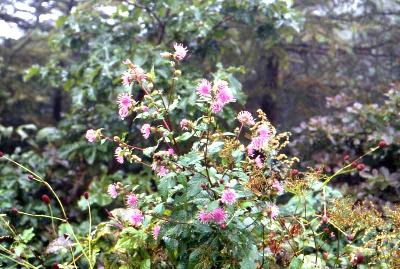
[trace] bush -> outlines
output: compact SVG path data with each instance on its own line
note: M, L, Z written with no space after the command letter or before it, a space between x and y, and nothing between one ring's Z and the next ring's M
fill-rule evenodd
M119 94L117 101L119 118L131 120L131 127L128 133L114 134L103 128L87 130L85 137L89 142L114 147L115 161L121 165L133 163L143 169L144 181L150 182L150 189L128 178L117 180L107 186L108 197L104 197L94 182L79 203L83 210L88 210L88 221L75 221L69 217L58 195L45 178L7 156L1 156L25 171L33 183L39 183L47 192L40 196L44 214L34 214L14 208L11 212L17 219L26 217L47 219L43 223L51 239L45 248L35 242L34 228L20 232L10 222L10 216L1 215L6 240L0 245L2 252L1 260L5 265L16 263L28 268L51 266L55 268L91 268L103 266L107 268L274 268L278 267L301 268L340 266L346 268L361 265L383 268L396 267L399 263L399 254L396 247L399 242L400 208L388 208L380 212L370 203L356 203L327 186L336 176L355 171L361 157L346 164L332 175L324 175L319 169L300 172L292 167L299 159L286 156L282 151L289 144L288 133L278 133L261 110L255 119L248 111L240 111L235 118L236 127L232 130L220 116L237 97L223 72L208 80L202 79L197 82L197 96L192 104L196 109L188 118L179 104L183 102L177 89L182 73L179 67L187 52L185 47L175 44L173 53L165 52L161 54L164 59L160 64L170 66L168 87L159 88L156 68L147 72L129 60L123 61L128 70L121 77L125 86L143 93L143 98L135 99L129 90ZM100 197L113 202L114 209L108 212L108 220L93 226L91 206L101 201ZM140 130L142 138L132 140L129 135L132 129ZM367 153L371 155L382 147L374 145ZM170 119L180 119L179 124ZM53 207L58 208L55 215Z

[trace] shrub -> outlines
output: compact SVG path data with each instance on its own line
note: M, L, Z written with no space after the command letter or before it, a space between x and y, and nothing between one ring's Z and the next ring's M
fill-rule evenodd
M47 214L34 214L15 209L11 212L18 217L45 218L51 241L44 249L34 250L31 242L36 239L33 228L19 234L6 215L1 215L4 230L10 240L0 244L4 263L12 262L28 268L38 268L54 264L52 268L92 268L96 266L108 268L274 268L278 267L303 268L334 266L349 267L361 264L395 266L399 263L396 247L399 241L399 208L389 208L382 212L369 203L357 204L326 185L336 176L354 171L361 157L346 164L333 175L325 175L319 170L299 171L291 168L298 159L287 156L281 152L289 144L288 133L278 133L261 110L255 117L245 110L235 116L237 127L231 131L220 116L230 104L236 102L237 96L221 73L212 78L197 81L197 97L193 106L197 109L188 119L178 105L182 100L175 88L183 73L179 68L188 50L180 44L174 44L175 52L163 52L164 63L170 66L169 87L159 89L157 73L153 71L147 72L129 60L123 61L128 70L122 76L123 85L143 93L143 99L135 99L128 90L117 97L116 108L121 119L130 118L132 128L141 133L142 139L129 140L129 133L111 135L107 129L88 129L85 136L89 143L110 144L115 148L115 159L118 164L134 163L141 166L148 176L145 180L152 182L152 188L148 189L125 180L113 182L107 188L108 199L113 199L115 208L108 212L108 219L92 228L91 206L97 193L91 189L83 194L80 206L88 210L88 222L74 223L69 217L58 195L45 178L7 156L1 156L29 174L32 181L39 183L48 191L40 197ZM375 145L367 153L372 154L381 147ZM181 118L179 124L171 120L171 115ZM61 214L53 214L55 205Z

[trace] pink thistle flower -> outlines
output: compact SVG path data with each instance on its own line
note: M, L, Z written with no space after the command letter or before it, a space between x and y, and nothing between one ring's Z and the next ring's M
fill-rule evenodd
M264 140L268 140L271 134L269 127L265 124L263 124L259 126L258 131L259 137L263 138Z
M209 222L211 221L213 217L212 214L203 210L202 209L199 213L199 218L200 222L204 224Z
M264 163L263 162L259 154L255 159L255 162L258 168L261 168L259 169L263 168Z
M235 102L236 100L230 90L226 81L217 81L217 89L216 98L219 103L226 104L230 102Z
M97 136L96 131L92 129L88 129L90 130L87 130L86 135L85 134L86 139L90 142L94 142L96 140Z
M253 117L250 112L246 111L241 111L240 113L239 111L237 118L239 122L243 125L251 126L255 124Z
M129 71L125 71L121 77L122 81L122 85L125 86L130 86L130 85L132 82L132 75Z
M110 184L108 187L107 193L109 194L111 198L115 199L118 195L118 188L116 184Z
M131 106L132 102L132 98L130 94L128 93L122 93L118 95L118 99L117 102L120 108L123 107L128 109Z
M157 240L161 227L159 225L155 225L157 226L154 226L153 230L152 234L153 232L153 239L156 240Z
M279 213L279 207L274 204L270 204L268 207L268 212L271 219L275 220Z
M163 165L162 165L158 168L157 175L161 177L162 177L169 173L169 170Z
M284 192L284 188L282 184L282 183L276 180L275 180L273 184L272 183L272 187L276 190L278 195L282 195Z
M115 156L116 160L118 163L123 164L124 162L123 153L123 149L121 147L117 147L115 151Z
M136 209L130 209L128 213L128 218L130 222L133 226L139 226L141 225L144 218L143 214L139 209L135 208Z
M227 215L225 211L221 208L217 208L213 210L211 214L212 214L212 218L217 224L221 224L224 223L227 217Z
M260 150L264 147L265 141L266 140L262 137L254 137L251 142L252 148L256 150Z
M198 94L203 95L201 96L206 96L210 95L212 86L210 82L208 80L204 79L198 84L197 90Z
M136 195L132 193L131 193L126 196L126 202L128 206L132 207L136 207L138 202L138 199Z
M211 105L211 111L214 113L219 113L222 109L224 105L223 103L216 101L214 101Z
M254 148L252 143L250 143L247 147L247 153L250 157L251 156L254 154Z
M237 198L237 196L235 190L229 188L222 191L221 199L221 202L225 204L234 204Z
M141 128L141 132L144 138L147 139L149 138L151 132L151 128L150 124L144 124Z
M129 113L129 109L126 107L120 107L118 112L121 119L122 120L123 120L127 117Z
M186 119L182 119L180 122L180 126L182 130L188 130L190 125L190 121Z
M185 48L182 44L175 43L173 46L175 50L175 55L177 59L181 61L182 60L184 59L188 51L186 46Z

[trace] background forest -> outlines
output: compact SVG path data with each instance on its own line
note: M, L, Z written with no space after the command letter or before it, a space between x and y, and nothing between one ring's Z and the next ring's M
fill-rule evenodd
M144 191L154 191L155 183L144 178L153 172L134 164L120 166L112 157L114 149L109 143L95 147L87 143L84 136L87 129L105 128L112 133L124 133L128 123L119 120L115 112L115 95L122 90L120 75L124 68L122 61L128 58L149 70L161 61L159 54L170 49L175 42L183 43L190 51L181 69L187 76L180 81L180 95L188 98L178 106L187 114L194 114L195 96L191 83L194 79L216 73L224 75L239 94L234 109L244 105L245 109L255 114L260 107L279 132L290 131L290 144L285 153L300 158L295 168L300 170L310 167L332 173L336 171L347 161L363 154L383 140L388 144L383 153L373 153L364 159L362 169L338 177L332 183L334 187L355 200L370 200L380 208L400 202L400 62L400 0L291 0L270 1L200 0L132 1L90 0L86 1L64 0L3 0L0 4L0 150L47 177L66 207L69 218L85 231L88 225L84 192L90 192L93 223L99 223L108 218L108 211L116 205L105 191L109 184L116 181L135 183ZM9 216L18 227L35 228L30 232L43 239L35 244L48 245L44 235L51 232L38 219L12 216L14 207L21 211L41 213L47 209L40 198L48 191L44 188L32 188L25 172L0 161L0 213ZM229 118L233 110L225 110L225 126L232 126L233 119ZM167 83L167 70L160 67L161 83ZM142 139L140 135L127 134L133 142Z

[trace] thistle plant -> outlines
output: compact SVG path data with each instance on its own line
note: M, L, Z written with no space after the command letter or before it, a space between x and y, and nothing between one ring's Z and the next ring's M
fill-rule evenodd
M4 157L30 174L33 179L47 188L52 196L41 198L49 207L49 214L39 215L16 211L17 214L51 219L54 235L60 223L68 226L69 232L53 239L47 247L47 256L63 254L52 267L59 268L174 268L272 268L289 266L293 268L328 267L338 266L345 268L366 263L368 255L374 256L367 260L372 264L381 259L390 264L398 264L398 252L388 256L388 245L398 245L398 234L381 232L379 228L398 229L399 219L398 209L386 209L390 221L386 222L376 209L365 204L354 208L350 200L344 199L327 185L337 176L362 169L361 157L347 163L332 176L325 176L322 171L314 169L302 172L293 168L298 159L284 154L283 150L289 142L289 133L279 133L260 109L253 115L246 110L235 114L236 127L226 131L226 124L220 116L223 110L236 102L236 97L225 77L217 76L199 79L193 90L197 92L195 118L187 118L178 107L181 98L176 90L177 82L183 74L179 67L187 59L188 49L180 44L174 44L174 51L161 53L164 63L171 67L169 87L161 89L155 68L148 72L130 60L123 61L126 69L121 78L125 90L116 97L115 109L121 120L125 121L142 136L140 141L129 140L129 134L112 134L103 128L87 130L85 137L89 143L112 143L115 148L115 160L121 167L133 163L151 171L155 187L153 191L141 191L140 186L113 181L105 191L118 207L108 212L108 219L92 227L89 191L84 194L89 218L89 231L84 235L77 235L58 196L44 178L8 157ZM12 245L2 246L1 252L11 260L30 268L43 268L49 264L33 262L36 257L15 255ZM55 217L52 208L53 203L59 207L62 217ZM376 256L367 251L374 246L380 246ZM141 93L141 98L134 98L134 91ZM382 148L381 144L366 154Z

